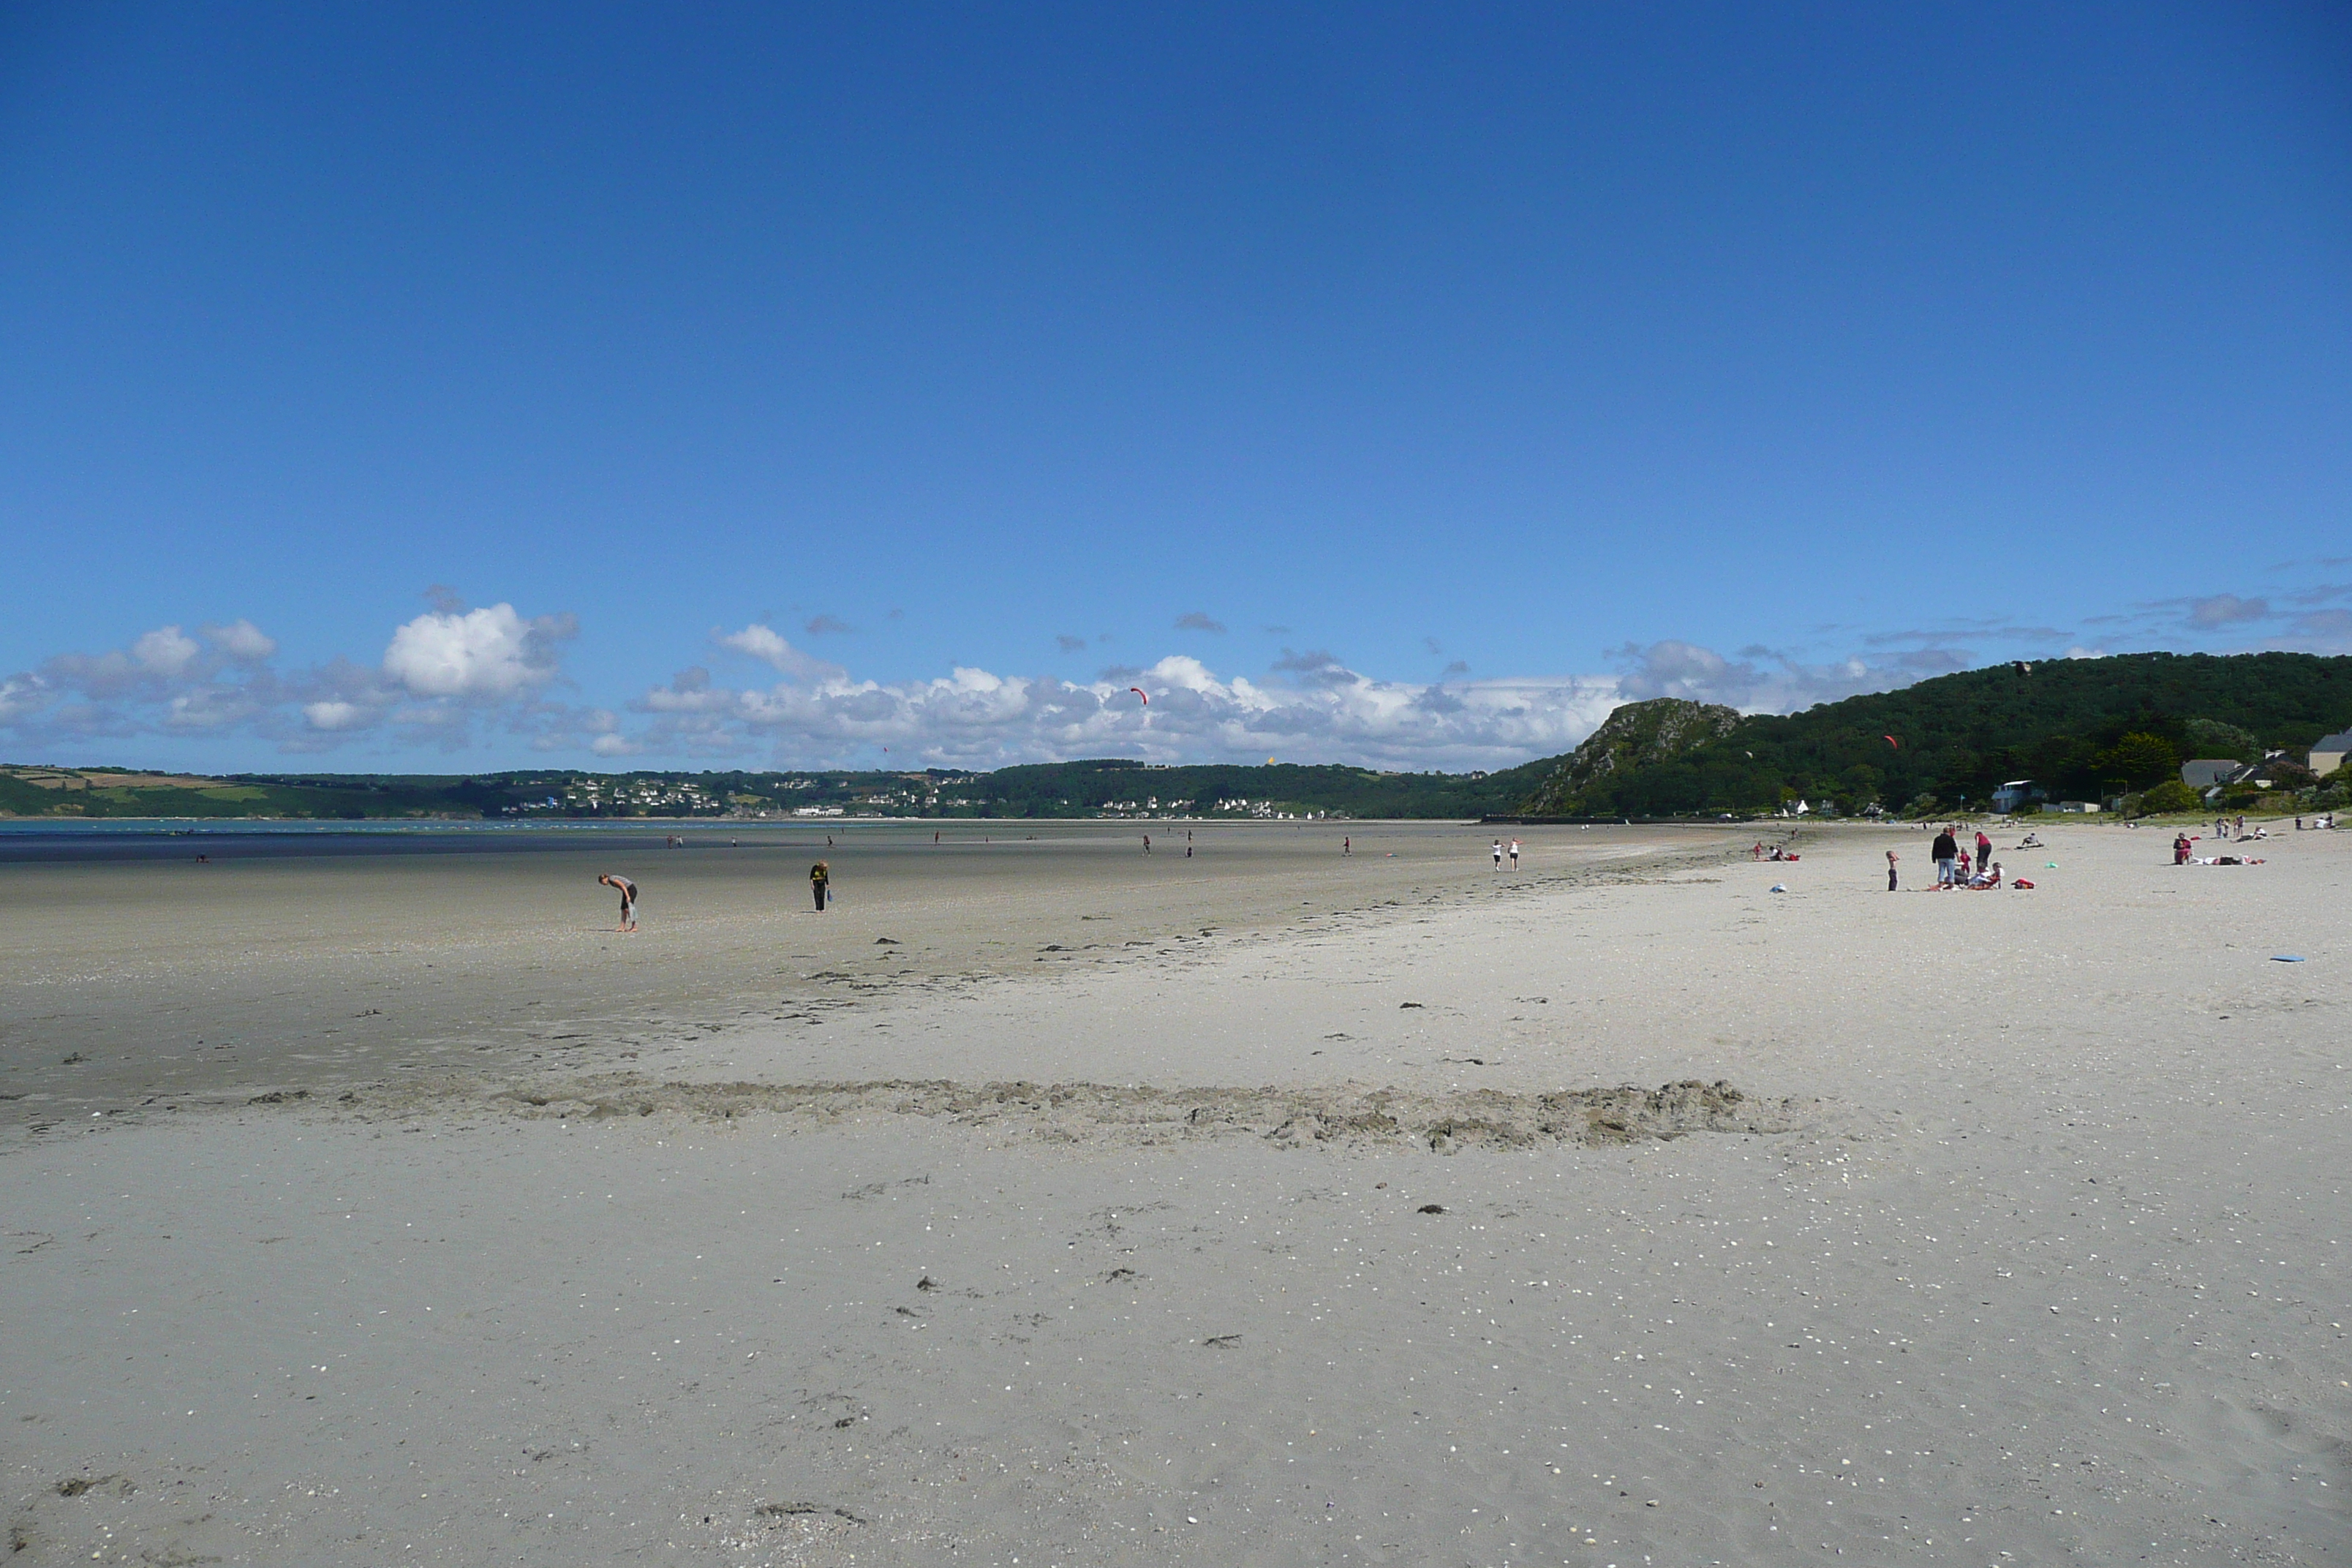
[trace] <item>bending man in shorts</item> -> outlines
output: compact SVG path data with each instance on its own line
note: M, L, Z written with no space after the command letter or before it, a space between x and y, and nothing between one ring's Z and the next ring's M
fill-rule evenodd
M617 931L624 932L633 932L637 929L633 911L637 894L636 885L627 878L605 874L599 877L598 883L617 889L620 897L620 914Z

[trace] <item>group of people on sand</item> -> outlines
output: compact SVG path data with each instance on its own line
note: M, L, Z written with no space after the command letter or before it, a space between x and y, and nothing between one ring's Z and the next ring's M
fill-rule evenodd
M2262 858L2245 858L2231 855L2200 857L2195 853L2196 838L2183 831L2178 832L2172 847L2175 866L2192 865L2222 866L2260 865L2266 863ZM2246 836L2247 839L2266 838L2268 835L2258 826L2253 835Z
M1491 851L1494 869L1502 870L1506 854L1508 858L1510 868L1515 871L1518 868L1521 847L1520 841L1515 838L1510 840L1507 849L1503 840L1498 838L1494 841Z
M630 878L613 874L599 874L597 883L617 891L620 900L618 932L630 934L637 930L635 910L638 898L638 887ZM809 873L816 912L824 912L830 901L830 872L828 862L819 860L813 865Z
M1990 837L1980 829L1975 834L1973 856L1959 837L1963 830L1959 824L1950 824L1939 831L1931 847L1931 858L1937 866L1936 891L1956 889L1983 890L2007 886L2001 864L1991 858L1993 847ZM1892 850L1886 851L1889 892L1898 890L1898 856ZM2012 885L2029 889L2032 884L2021 880Z

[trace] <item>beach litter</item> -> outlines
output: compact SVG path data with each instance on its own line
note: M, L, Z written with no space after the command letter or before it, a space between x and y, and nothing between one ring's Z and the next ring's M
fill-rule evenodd
M2284 963L2300 963L2305 961L2301 955L2273 955L2272 961Z

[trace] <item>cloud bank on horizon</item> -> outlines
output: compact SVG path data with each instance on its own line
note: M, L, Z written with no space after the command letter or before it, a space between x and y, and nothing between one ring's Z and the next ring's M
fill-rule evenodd
M0 731L30 760L167 759L177 742L224 742L301 757L346 752L375 762L417 752L485 755L485 768L563 761L657 766L994 766L1105 755L1165 762L1285 760L1454 770L1506 766L1573 748L1621 703L1664 695L1725 704L1750 712L1787 712L2014 656L2079 658L2240 636L2235 651L2352 652L2352 584L2321 584L2280 594L2182 596L2085 620L2106 635L2087 642L2061 628L1983 620L1847 636L1856 650L1824 658L1751 644L1729 653L1675 638L1608 649L1603 672L1474 679L1458 661L1435 681L1402 681L1364 674L1328 649L1283 650L1262 678L1220 670L1183 652L1077 680L960 666L931 679L877 681L803 650L765 622L709 634L713 662L742 672L728 679L696 663L607 706L568 700L562 654L582 628L570 613L525 616L508 602L471 609L436 588L432 609L394 627L373 664L341 658L295 669L280 666L278 642L250 620L155 627L105 653L60 653L0 680ZM1176 630L1202 630L1205 613L1184 616Z

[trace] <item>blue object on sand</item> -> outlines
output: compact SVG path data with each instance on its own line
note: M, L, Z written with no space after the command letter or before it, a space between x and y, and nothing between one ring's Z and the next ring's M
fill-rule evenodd
M2273 962L2295 963L2305 962L2304 958L2298 955L2273 955Z
M1773 884L1769 890L1773 893L1782 893L1787 891L1785 885L1780 884Z

